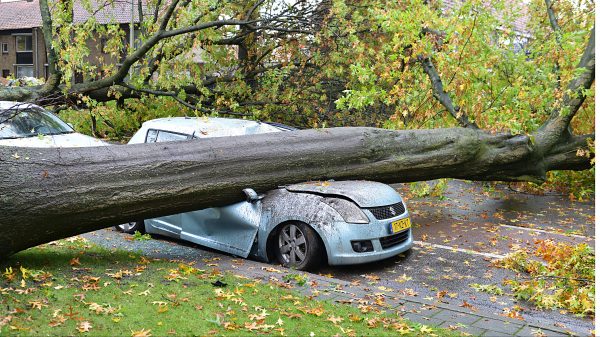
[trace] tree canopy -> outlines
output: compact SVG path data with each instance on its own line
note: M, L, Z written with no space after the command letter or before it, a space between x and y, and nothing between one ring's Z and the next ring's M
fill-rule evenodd
M593 130L593 87L585 86L575 94L569 85L584 69L576 70L594 25L594 5L592 1L501 1L467 0L444 8L441 1L304 1L290 2L277 0L249 1L139 0L135 9L139 33L132 49L125 31L116 24L100 24L93 14L84 22L73 23L73 1L60 1L48 6L47 0L40 0L46 42L50 47L49 68L52 75L43 91L18 90L0 91L0 96L51 102L47 97L52 93L69 97L68 103L94 107L97 102L129 97L167 96L202 114L211 113L247 115L264 119L275 119L303 126L371 125L402 129L459 125L501 131L533 133L563 104L563 96L576 94L591 98L581 108L572 127L587 134ZM100 8L113 6L112 0L76 0L92 14ZM91 45L101 45L103 53L94 55ZM73 83L74 74L82 75L84 83Z

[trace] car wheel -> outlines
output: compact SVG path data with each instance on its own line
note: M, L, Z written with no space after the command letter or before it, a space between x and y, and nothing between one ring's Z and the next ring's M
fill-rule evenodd
M280 263L287 267L302 270L309 270L318 266L322 258L322 246L316 232L306 224L298 222L284 224L278 231L276 245L276 255Z
M141 233L145 233L145 227L143 219L142 221L129 222L115 226L115 229L122 232L130 234L134 234L137 231Z

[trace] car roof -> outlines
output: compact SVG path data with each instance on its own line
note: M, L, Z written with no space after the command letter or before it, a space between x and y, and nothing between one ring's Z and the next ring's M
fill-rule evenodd
M282 129L265 123L248 120L213 117L171 117L156 119L144 122L142 128L147 129L154 129L191 134L201 137L221 136L245 134L254 134L261 133L282 131Z
M0 110L3 110L15 108L21 108L19 109L33 107L39 108L40 107L34 104L21 102L11 101L0 101Z
M260 122L249 120L247 120L215 117L169 117L165 118L160 118L147 121L142 125L155 127L170 126L177 126L187 128L224 128L239 127L260 124Z

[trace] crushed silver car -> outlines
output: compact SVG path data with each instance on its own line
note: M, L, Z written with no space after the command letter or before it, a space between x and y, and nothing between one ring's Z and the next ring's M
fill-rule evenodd
M301 183L278 188L259 195L250 187L244 190L247 200L223 207L211 208L134 222L117 226L119 230L130 233L137 231L177 238L243 257L253 256L264 261L277 261L286 266L303 270L311 269L326 261L331 265L359 264L385 259L409 250L413 244L411 225L408 210L400 195L389 185L369 181L324 181ZM180 117L158 119L145 122L129 143L143 143L186 140L295 130L284 125L234 119L216 118L195 118Z

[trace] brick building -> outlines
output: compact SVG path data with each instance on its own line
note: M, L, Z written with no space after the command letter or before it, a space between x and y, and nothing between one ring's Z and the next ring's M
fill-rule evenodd
M43 78L47 77L47 58L42 29L42 20L39 7L39 0L0 0L0 76L5 78L10 76L17 77L30 77ZM92 1L95 9L95 18L99 24L119 24L124 31L128 32L132 14L132 1L115 0L111 5ZM120 60L110 60L109 55L102 53L102 41L87 41L90 49L89 61L98 64L118 63ZM89 19L91 15L79 2L75 1L73 7L73 24L79 24ZM137 0L134 3L133 23L139 23ZM126 46L130 38L127 32L127 37Z

